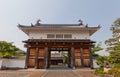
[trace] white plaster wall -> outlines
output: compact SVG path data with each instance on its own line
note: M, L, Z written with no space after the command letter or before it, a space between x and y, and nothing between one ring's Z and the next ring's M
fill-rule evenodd
M99 64L98 66L95 59L93 59L93 68L96 68L100 67Z
M25 66L25 59L2 59L2 61L1 68L2 66L4 67L13 68L17 68L15 67L20 68L24 68ZM1 60L0 59L0 61L1 61Z
M83 32L79 33L72 33L72 39L89 39L89 34L86 32Z
M2 59L0 59L0 68L1 70L2 63Z
M87 31L63 31L65 30L61 31L63 30L58 31L60 30L56 31L58 30L54 31L55 30L46 31L42 30L44 31L36 30L31 30L29 33L29 39L47 39L47 34L72 34L72 39L89 39L90 35L89 37L89 32ZM62 39L64 39L63 37ZM55 39L56 39L56 38L55 37Z

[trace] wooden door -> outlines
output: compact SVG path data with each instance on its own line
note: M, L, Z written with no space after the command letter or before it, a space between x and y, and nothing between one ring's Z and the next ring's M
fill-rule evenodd
M90 67L90 53L89 48L83 48L83 56L84 60L83 60L85 68L86 67Z
M36 48L30 48L30 51L28 61L28 67L30 67L34 68L35 64L35 60Z
M81 56L80 52L80 48L75 48L75 52L74 50L75 56L75 65L76 67L80 67L81 65L81 60L80 56Z
M38 68L44 68L44 48L39 48L38 55Z

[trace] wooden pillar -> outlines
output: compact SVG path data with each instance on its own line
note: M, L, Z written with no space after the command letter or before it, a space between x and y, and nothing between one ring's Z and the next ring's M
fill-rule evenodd
M72 66L71 65L70 62L71 64L70 56L71 58L70 49L68 52L68 67Z
M44 52L44 68L47 69L48 67L48 48L46 46L44 49L45 54Z
M90 54L89 53L90 57L90 68L93 69L93 61L92 52L91 48L89 48Z
M81 61L81 66L84 67L84 59L83 52L83 48L80 48L80 52L81 56L80 55Z
M48 51L48 67L46 68L49 68L51 63L51 60L50 62L51 58L51 54L49 49Z
M28 67L28 61L29 63L28 59L29 61L30 50L28 46L27 49L27 50L25 62L25 69L29 68Z
M75 58L74 51L74 47L71 47L71 68L75 69Z
M35 68L38 69L38 54L39 48L36 48L35 60Z

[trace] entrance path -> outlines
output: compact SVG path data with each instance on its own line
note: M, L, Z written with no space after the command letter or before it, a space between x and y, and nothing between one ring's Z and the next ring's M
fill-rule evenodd
M49 69L45 70L37 69L32 69L18 70L0 70L0 77L100 77L102 76L95 75L93 70L89 69L82 69L84 68L72 70L73 69L58 69L54 68L56 69ZM112 76L103 76L106 77L114 77Z
M47 72L45 73L40 77L80 77L82 76L78 76L80 75L76 73L71 70L47 70L49 71L45 71Z

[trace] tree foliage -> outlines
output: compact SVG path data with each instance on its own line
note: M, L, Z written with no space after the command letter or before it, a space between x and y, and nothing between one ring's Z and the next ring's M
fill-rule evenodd
M112 38L109 38L109 39L105 41L106 46L107 44L107 49L105 50L109 51L110 55L109 53L109 56L98 56L96 64L97 63L100 67L104 67L108 66L113 68L108 71L109 74L113 74L114 76L115 77L120 77L120 70L119 72L120 66L120 18L119 18L115 20L111 26L110 29L112 32ZM102 70L100 70L100 73L104 71ZM99 71L98 69L97 71Z
M112 32L112 38L109 38L109 39L105 41L105 43L108 47L107 50L109 51L113 50L115 45L118 43L120 43L119 41L120 39L120 18L119 18L115 20L111 26L110 29Z
M110 52L110 56L109 54L108 59L111 64L120 63L120 18L119 18L115 20L111 26L110 30L112 31L112 38L109 38L109 39L105 41L106 46L107 44L107 49L106 50Z
M102 43L100 41L97 45L96 44L94 48L92 48L92 56L94 57L98 57L98 54L95 53L101 50L103 50L103 48L101 46Z
M5 41L0 41L0 52L3 57L10 57L14 55L15 55L16 51L19 50L15 45L12 44L14 43L9 43Z
M97 63L99 65L101 66L99 67L106 67L106 65L111 66L113 66L115 64L120 64L120 39L119 41L120 37L120 18L119 18L115 20L111 26L110 29L112 32L112 38L109 38L109 39L105 41L105 43L107 46L106 52L107 51L110 53L109 56L98 56L96 64Z
M99 55L96 62L100 67L107 67L105 66L109 65L108 57L106 56L101 56Z
M118 63L119 65L120 61L120 44L115 45L113 48L115 48L111 51L109 56L108 57L109 62L112 64Z

